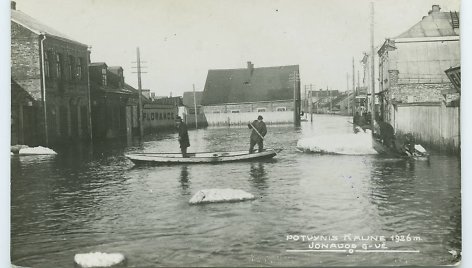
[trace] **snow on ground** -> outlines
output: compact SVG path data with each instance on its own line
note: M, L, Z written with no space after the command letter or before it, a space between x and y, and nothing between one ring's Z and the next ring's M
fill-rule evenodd
M45 147L39 146L37 147L31 147L21 148L19 151L19 155L56 155L57 153L53 150Z
M189 203L192 204L210 203L223 202L231 202L240 201L251 200L255 199L254 195L253 195L242 190L236 189L206 189L198 191L190 200Z
M333 154L356 155L378 154L372 147L372 139L370 131L365 132L361 131L356 134L354 133L327 135L316 136L300 139L297 143L297 149L298 149L304 152L311 152Z
M94 252L90 253L75 254L74 259L75 263L81 267L85 268L102 267L110 267L115 265L122 264L125 260L125 256L120 253L109 253Z

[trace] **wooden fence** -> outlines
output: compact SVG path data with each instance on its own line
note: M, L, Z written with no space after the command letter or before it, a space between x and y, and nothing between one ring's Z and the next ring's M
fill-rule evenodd
M209 126L228 125L245 125L257 119L258 115L262 115L264 119L262 120L267 124L294 124L294 111L283 111L281 112L266 112L260 113L256 112L234 113L209 113L205 114L207 121Z
M438 103L422 104L399 104L396 109L392 118L396 132L401 134L408 133L413 134L418 142L426 146L435 150L444 151L454 153L460 153L460 107L446 107Z

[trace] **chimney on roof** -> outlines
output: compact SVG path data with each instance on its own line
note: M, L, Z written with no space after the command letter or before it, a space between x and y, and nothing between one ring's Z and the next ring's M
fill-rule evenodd
M247 64L247 68L252 76L253 73L254 67L254 66L253 62L252 64L251 61L248 61Z
M435 4L437 5L432 5L432 8L428 13L429 16L431 13L439 13L441 9L439 5Z
M15 1L11 1L11 10L16 10L16 2Z

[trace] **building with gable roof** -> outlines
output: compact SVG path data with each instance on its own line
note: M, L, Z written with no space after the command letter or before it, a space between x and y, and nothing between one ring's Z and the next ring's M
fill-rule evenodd
M419 140L427 144L442 150L457 151L459 144L458 101L460 94L448 77L445 71L460 64L460 27L459 14L454 11L443 12L439 5L433 5L431 10L417 23L396 37L386 39L378 51L379 59L379 106L380 113L378 117L394 126L398 133L412 133Z
M256 119L259 114L264 116L264 121L271 123L294 123L299 122L300 106L300 92L299 69L298 65L267 67L254 68L254 64L248 61L247 68L235 69L223 69L209 70L208 73L202 98L203 111L207 119L208 125L218 125L247 124L247 122ZM291 77L297 77L295 82ZM295 95L296 101L293 100Z
M17 118L12 123L17 137L12 138L12 142L23 143L29 145L52 145L67 141L91 138L90 97L88 82L88 74L89 50L86 44L80 43L16 9L16 3L11 1L11 78L15 84L15 88L21 88L31 97L31 108L26 108L33 111L35 126L27 126L24 112L25 108L24 103L18 102L12 99L12 112L19 113L11 116ZM30 131L34 133L26 135Z

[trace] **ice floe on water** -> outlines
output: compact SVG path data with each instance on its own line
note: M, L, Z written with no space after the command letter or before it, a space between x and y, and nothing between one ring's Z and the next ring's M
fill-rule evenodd
M24 147L20 149L19 150L18 154L21 155L56 155L57 153L53 150L52 149L40 146L36 147Z
M231 202L240 201L251 200L255 199L254 195L253 195L242 190L236 189L206 189L198 191L190 200L189 203L192 204L210 203L223 202Z
M372 147L372 137L370 132L368 129L366 132L362 131L355 133L325 135L323 135L300 139L297 143L296 148L304 152L310 152L332 154L355 155L361 155L378 154Z
M115 267L124 263L125 261L125 256L120 253L110 253L94 252L89 253L85 253L77 254L73 257L75 262L80 267L86 268L101 267Z

